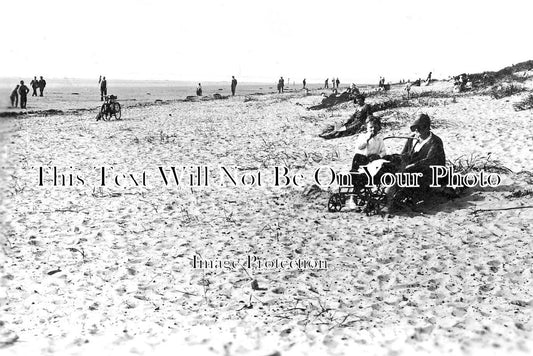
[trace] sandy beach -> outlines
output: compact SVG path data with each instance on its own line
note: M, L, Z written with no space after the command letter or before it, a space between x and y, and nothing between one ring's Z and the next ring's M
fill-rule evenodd
M377 112L382 118L385 137L410 135L409 126L418 113L427 113L433 119L433 132L443 140L448 162L471 160L496 170L502 179L498 187L470 188L457 199L429 202L415 211L369 216L355 211L327 212L327 201L338 186L316 187L315 172L320 166L347 172L351 163L356 135L327 141L317 137L325 125L344 121L355 111L352 101L314 112L306 108L320 103L326 90L296 91L283 94L239 95L227 99L124 106L121 120L95 121L96 110L86 105L77 108L55 107L64 113L25 115L2 120L2 214L5 237L0 288L3 353L16 355L169 354L178 348L202 354L231 355L342 354L346 352L383 355L438 354L525 354L533 352L533 284L533 246L530 238L533 225L533 135L531 110L515 111L513 105L529 92L496 99L482 92L454 93L451 81L437 81L428 86L413 87L411 105ZM254 259L267 263L261 267L225 266L194 267L195 258L218 262ZM324 269L268 268L268 260L298 260L327 265ZM389 91L368 96L367 103L375 104L407 95L398 84ZM275 167L287 167L287 176L302 175L285 187L283 178L275 185ZM398 152L405 141L392 139L385 142L389 153ZM177 187L170 166L184 172ZM531 93L533 78L521 83ZM166 185L160 167L167 173Z

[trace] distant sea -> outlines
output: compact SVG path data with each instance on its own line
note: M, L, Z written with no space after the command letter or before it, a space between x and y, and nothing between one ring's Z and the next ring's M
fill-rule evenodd
M97 108L101 105L98 80L74 79L48 79L43 98L31 96L32 92L29 83L31 79L24 82L30 89L27 106L27 110L46 110L53 109L62 110L86 108ZM184 99L188 96L195 96L197 84L186 82L158 81L142 81L108 80L108 95L112 94L118 96L118 101L126 105L134 105L138 103L151 103L157 100L177 100ZM277 83L239 83L236 92L236 96L255 94L268 94L277 92ZM0 78L0 110L5 111L10 111L18 109L10 109L9 95L21 79L15 78ZM231 95L230 82L210 83L202 84L203 96L211 96L216 93L226 96ZM292 83L285 88L291 90L302 90L302 83ZM320 89L323 84L307 84L308 89ZM341 85L341 89L349 85Z

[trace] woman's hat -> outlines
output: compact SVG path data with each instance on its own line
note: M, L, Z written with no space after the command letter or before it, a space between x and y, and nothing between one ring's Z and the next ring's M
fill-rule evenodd
M420 114L419 116L413 123L410 127L411 131L416 131L414 130L418 127L425 127L429 129L430 127L431 122L429 116L426 114Z

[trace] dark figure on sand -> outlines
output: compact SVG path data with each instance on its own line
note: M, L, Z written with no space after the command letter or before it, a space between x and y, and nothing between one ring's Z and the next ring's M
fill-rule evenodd
M34 96L38 96L37 91L37 90L39 87L39 81L38 81L36 76L34 76L34 79L30 82L30 86L31 86L33 90L32 94L32 98Z
M412 85L412 83L408 83L405 87L405 89L407 92L407 99L410 99L410 92Z
M12 92L10 96L11 104L11 106L15 108L18 107L18 103L19 99L18 92L20 86L18 84Z
M198 83L198 86L196 90L196 95L198 96L202 96L202 90L201 83Z
M20 98L20 107L21 109L25 109L26 108L27 100L27 94L28 94L30 90L29 89L24 83L24 81L20 81L20 86L18 91Z
M232 77L231 86L231 91L233 97L235 94L237 83L237 81L233 75Z
M46 86L46 82L43 77L44 76L40 76L40 80L38 81L38 85L40 92L40 96L43 97L43 92Z
M333 93L328 96L324 98L320 104L309 107L308 110L318 110L332 107L338 104L350 101L354 99L359 92L356 87L355 91L351 89L349 89L338 95L335 93L336 89L335 88Z
M278 88L278 93L283 93L284 91L284 81L283 77L280 77L279 82L278 80L277 90Z
M107 96L107 83L105 75L104 77L100 77L99 82L100 85L101 101L103 101L105 96Z
M401 154L405 157L406 171L416 171L428 173L427 178L431 178L430 169L430 165L437 165L444 166L446 161L442 140L431 131L431 120L427 114L420 114L410 127L410 130L415 133L412 138L407 141Z
M326 89L329 88L329 81L328 77L325 81L325 87Z
M304 77L303 82L303 89L306 89L306 80Z
M331 125L324 130L319 136L325 139L330 139L349 136L355 134L359 132L363 129L368 116L372 114L372 109L370 105L365 103L365 97L363 94L359 94L354 101L356 104L356 110L354 114L342 125L338 127Z
M339 88L340 82L339 78L337 78L336 81L336 88Z
M445 152L443 146L443 142L438 136L431 132L431 120L427 114L420 114L410 127L410 130L414 133L411 138L407 141L400 156L401 160L396 162L393 156L385 158L396 164L398 172L414 174L416 173L420 174L419 187L415 188L404 188L401 195L397 196L401 189L397 186L390 187L387 192L389 208L394 208L393 204L406 198L412 199L416 196L423 197L430 192L430 185L432 181L432 171L431 166L444 166L446 162Z

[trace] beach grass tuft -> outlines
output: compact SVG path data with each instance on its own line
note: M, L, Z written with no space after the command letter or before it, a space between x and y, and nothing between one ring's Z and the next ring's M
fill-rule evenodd
M533 93L529 93L526 97L519 101L513 104L514 109L517 111L529 110L533 108Z
M499 99L507 97L526 91L526 90L527 89L520 85L513 83L509 84L500 84L492 87L490 91L490 95L495 99Z
M491 157L491 153L485 154L487 155L473 153L468 156L463 155L458 157L452 161L448 159L448 165L453 167L454 171L463 174L482 171L494 173L513 173L510 169L506 167L498 160L496 160Z

